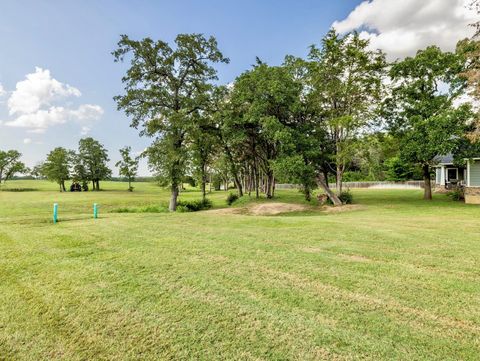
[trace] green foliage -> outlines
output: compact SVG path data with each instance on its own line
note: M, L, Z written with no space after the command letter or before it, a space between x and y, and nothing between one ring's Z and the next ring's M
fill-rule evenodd
M338 196L342 204L352 204L353 202L353 194L348 190L346 191L342 191ZM328 204L332 205L333 203L331 199L329 197L327 200L327 204Z
M226 203L230 206L239 198L238 194L234 193L229 193L226 199Z
M447 194L452 200L457 201L463 201L465 200L464 189L462 188L457 188L453 190L448 192Z
M206 199L198 200L193 200L189 201L185 200L178 201L177 206L177 211L182 212L194 212L209 209L213 206L212 202L209 199L205 198Z
M131 147L127 146L119 150L122 158L122 159L114 165L119 168L119 175L127 178L129 185L128 190L133 192L133 186L132 188L131 183L135 178L137 174L139 162L139 157L132 157L131 152Z
M100 190L100 180L109 179L112 173L107 164L109 160L107 151L103 145L98 141L90 137L80 139L79 143L78 152L75 157L75 169L79 176L78 181L91 181L93 185L93 190Z
M154 41L148 37L138 41L130 39L127 35L122 35L117 48L113 53L115 61L123 61L126 56L130 56L130 66L122 80L125 86L125 94L115 97L119 108L132 118L131 126L136 128L141 127L140 134L157 138L147 151L150 167L159 177L163 183L171 187L172 195L170 209L175 210L177 204L178 188L185 173L187 160L187 142L196 129L194 125L199 113L208 111L210 95L213 90L212 82L218 78L212 64L221 62L229 63L218 49L217 42L214 37L206 38L200 34L179 34L175 40L175 49L162 40Z
M385 163L385 179L389 181L404 181L412 179L414 167L410 164L398 157L394 157L389 159Z
M437 46L431 46L417 52L416 56L407 58L394 64L390 70L390 76L392 80L392 95L385 102L385 117L389 120L390 128L400 139L400 156L406 162L416 164L422 167L425 182L429 184L431 168L436 162L436 157L453 152L464 135L467 129L467 124L472 117L470 106L464 105L457 107L452 102L461 95L467 82L460 75L464 68L465 60L463 56L449 52L442 52ZM424 199L431 199L431 187L425 187ZM439 86L446 89L439 92Z
M70 166L72 158L71 152L66 149L61 147L57 147L48 154L46 159L40 169L41 174L51 181L58 183L60 187L60 191L65 191L65 187L64 182L70 178Z
M321 117L325 122L324 127L331 143L329 151L336 167L336 176L338 184L341 185L343 173L346 169L347 165L352 161L358 136L363 129L377 117L376 106L383 95L383 79L386 67L385 56L382 52L369 50L368 40L361 39L358 33L348 34L342 37L334 30L330 30L322 40L321 49L312 44L308 58L311 62L309 68L310 80L312 91L309 95L314 106Z
M15 150L11 150L5 151L0 150L0 185L13 177L17 173L26 173L28 170L25 165L25 164L20 161L21 153Z
M186 183L192 187L196 187L197 183L195 178L189 175L185 176L184 176L182 180L183 183Z

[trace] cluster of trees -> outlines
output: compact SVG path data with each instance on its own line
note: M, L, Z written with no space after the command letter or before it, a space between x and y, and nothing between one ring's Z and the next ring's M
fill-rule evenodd
M137 41L123 34L113 55L116 61L129 60L129 67L123 79L125 92L115 98L119 108L132 118L131 126L140 130L140 135L152 137L152 144L145 152L151 168L171 190L170 210L175 211L179 190L185 175L192 175L198 180L205 198L207 181L220 177L225 184L233 183L239 195L264 193L268 198L274 197L276 180L300 184L308 201L314 188L321 187L335 205L339 204L345 172L356 167L366 169L372 177L400 178L420 174L426 182L424 199L431 199L430 174L438 156L452 152L464 156L475 147L469 142L475 133L474 112L469 104L460 105L456 103L472 86L472 73L478 69L478 42L467 40L460 42L455 52L444 52L436 46L431 46L404 60L388 63L383 52L370 50L368 42L355 33L342 36L331 29L318 46L313 44L306 59L287 56L281 66L271 66L258 59L253 67L236 78L233 83L226 86L216 85L217 75L215 65L229 61L219 50L215 38L196 34L177 35L174 46L147 38ZM332 179L336 183L335 192L330 187Z
M36 167L36 173L58 184L60 191L66 191L65 184L66 180L72 180L80 183L84 191L89 189L88 185L91 181L92 190L100 190L100 181L111 177L111 171L106 164L109 160L107 151L101 143L90 137L80 139L77 151L69 150L62 147L58 147L52 150L47 156L45 161Z

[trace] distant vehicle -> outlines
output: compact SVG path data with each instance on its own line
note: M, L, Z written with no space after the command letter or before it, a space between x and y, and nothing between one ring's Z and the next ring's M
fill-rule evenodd
M70 191L73 192L81 192L82 190L82 189L81 185L77 182L73 182L70 187Z

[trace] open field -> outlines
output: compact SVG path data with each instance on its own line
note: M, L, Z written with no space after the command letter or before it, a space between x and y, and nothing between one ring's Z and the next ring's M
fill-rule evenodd
M378 360L478 360L480 352L480 207L452 201L444 195L435 195L432 202L421 201L421 190L354 190L354 201L360 206L352 211L329 213L317 209L276 216L257 216L211 212L183 213L114 213L118 208L165 204L169 194L152 183L136 184L134 193L125 192L126 184L109 182L102 183L106 191L60 194L54 184L38 181L11 181L7 187L37 189L23 192L0 192L0 359L62 359L66 360L121 359L231 359L254 360L262 359L335 360L365 359ZM279 191L277 202L303 203L301 195L294 190ZM54 202L60 203L60 221L56 226L51 223L51 209ZM216 208L225 206L225 191L210 195ZM100 220L91 219L91 208L94 201L100 204ZM191 190L181 194L181 199L199 199L199 192Z

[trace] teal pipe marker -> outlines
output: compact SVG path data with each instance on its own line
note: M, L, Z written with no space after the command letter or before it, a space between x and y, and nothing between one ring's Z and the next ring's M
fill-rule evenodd
M94 203L93 208L93 213L94 219L97 219L98 217L98 207L97 203Z
M54 203L53 208L53 222L54 224L57 223L58 217L58 204L56 203Z

